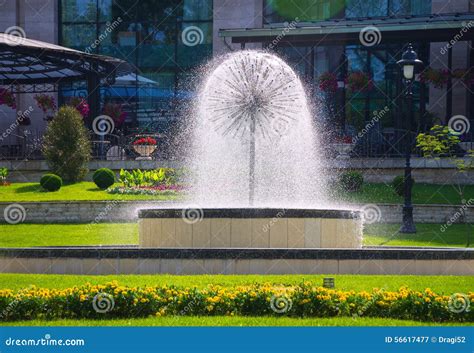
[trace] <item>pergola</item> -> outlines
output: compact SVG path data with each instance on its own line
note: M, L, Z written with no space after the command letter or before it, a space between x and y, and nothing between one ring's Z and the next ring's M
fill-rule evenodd
M99 115L100 93L99 87L102 81L109 85L114 83L117 76L129 74L134 70L128 63L122 60L106 56L87 53L53 44L2 33L0 33L0 86L8 86L13 93L53 92L58 90L59 84L80 81L87 81L88 101L92 117Z

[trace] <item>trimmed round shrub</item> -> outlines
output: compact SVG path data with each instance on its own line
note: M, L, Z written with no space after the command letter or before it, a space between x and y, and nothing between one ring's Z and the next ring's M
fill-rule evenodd
M93 175L93 182L101 189L106 189L111 186L115 183L115 175L113 171L107 168L101 168L97 170L96 170Z
M362 173L354 171L344 172L340 177L339 182L341 187L345 190L351 192L355 192L360 190L362 186L364 181Z
M404 195L404 182L405 178L404 175L399 175L394 178L391 184L391 186L394 191L397 195L402 196ZM414 178L412 177L411 179L412 185L412 187L415 182Z
M52 174L46 174L44 175L43 175L40 181L40 184L42 187L44 189L51 192L57 191L61 188L62 184L62 179L58 175Z

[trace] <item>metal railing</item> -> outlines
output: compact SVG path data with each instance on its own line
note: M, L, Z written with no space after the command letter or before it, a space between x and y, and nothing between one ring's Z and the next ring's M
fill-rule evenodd
M405 140L405 132L401 130L392 130L376 135L369 135L353 139L354 143L350 155L351 158L399 158L404 156ZM97 160L134 160L138 155L134 150L132 144L138 134L120 135L108 134L102 137L91 132L92 159ZM16 134L10 134L9 136L0 138L0 160L44 160L41 150L42 142L42 135L38 133L27 132L22 135ZM164 160L173 158L172 148L166 139L161 138L157 138L158 144L156 151L151 155L152 159L158 158ZM474 149L474 137L472 133L471 135L462 137L462 141L455 151L458 156L466 155L466 151ZM329 158L337 156L337 151L330 142L326 146L326 154ZM415 147L412 154L416 156L421 156L420 152ZM416 134L411 132L411 139L415 145Z

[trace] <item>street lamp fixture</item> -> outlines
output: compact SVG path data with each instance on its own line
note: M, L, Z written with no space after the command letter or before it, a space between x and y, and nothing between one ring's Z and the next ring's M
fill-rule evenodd
M405 119L406 134L405 153L404 191L403 222L399 233L416 233L416 228L413 219L412 192L412 183L413 185L411 162L410 160L413 143L411 135L411 125L414 119L413 108L413 92L412 87L416 68L422 66L423 62L419 59L410 42L407 47L406 51L402 55L402 59L396 63L401 67L405 84L405 97L407 102L408 112L408 119Z

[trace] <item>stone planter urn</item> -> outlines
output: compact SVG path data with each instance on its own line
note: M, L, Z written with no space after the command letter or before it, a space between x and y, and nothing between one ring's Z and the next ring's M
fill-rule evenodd
M133 147L134 151L138 153L140 156L135 159L137 160L152 160L151 154L156 150L157 146L155 145L133 145Z
M333 145L338 154L336 158L337 159L349 159L350 157L350 153L353 149L354 148L354 144L352 143L334 143Z

